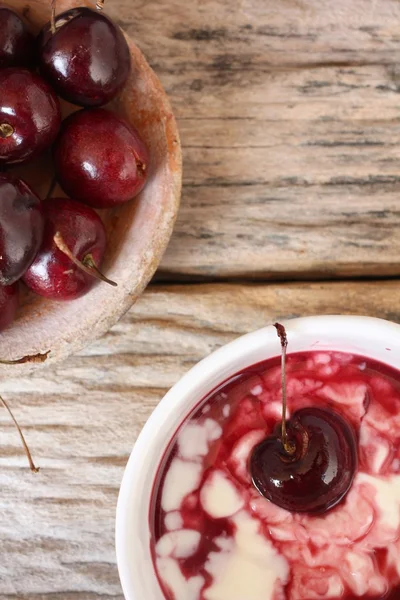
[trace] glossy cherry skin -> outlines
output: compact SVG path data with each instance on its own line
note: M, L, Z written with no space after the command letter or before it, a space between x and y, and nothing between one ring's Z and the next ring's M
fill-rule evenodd
M254 448L250 461L250 469L254 485L263 496L284 509L294 512L305 512L313 514L326 512L342 500L350 488L357 468L357 441L351 425L338 413L320 408L310 407L296 411L288 424L288 437L296 446L296 452L292 457L284 450L280 434L269 436Z
M97 208L108 208L124 203L138 194L145 184L148 170L148 152L137 131L123 119L115 114L104 109L96 109L88 111L82 110L71 115L63 124L54 152L55 166L58 179L65 192L71 197Z
M32 262L40 245L42 240L44 224L41 201L25 182L5 174L0 174L0 285L10 285L20 279Z
M59 100L48 84L36 74L27 69L8 69L0 70L0 164L22 163L35 156L52 144L56 137L61 123L61 116Z
M0 331L2 331L12 323L15 317L18 305L18 284L16 283L9 286L0 286Z
M100 266L106 246L106 234L104 226L100 218L94 210L73 200L62 198L56 198L44 201L45 229L42 244L35 259L23 278L26 285L37 294L55 300L71 300L81 296L88 292L96 282L95 278L79 269L55 244L54 237L56 233L60 232L64 241L74 256L83 262L87 256L91 255L96 265Z
M33 65L35 58L35 42L34 37L18 14L12 9L0 4L0 69L8 67L28 67Z
M56 91L58 95L72 103L82 106L100 106L110 101L121 89L125 83L130 72L131 61L129 47L121 30L107 17L103 14L88 8L76 8L59 14L56 18L56 32L52 34L50 22L45 26L38 38L38 51L40 71Z

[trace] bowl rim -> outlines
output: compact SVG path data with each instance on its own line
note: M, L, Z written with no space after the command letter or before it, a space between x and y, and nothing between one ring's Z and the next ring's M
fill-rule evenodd
M165 600L155 573L150 553L150 533L148 525L149 502L154 481L160 461L174 433L184 419L204 396L204 389L209 391L245 367L280 354L280 347L274 327L270 325L239 337L216 350L192 367L165 395L150 416L141 431L132 450L122 479L116 511L115 530L116 555L121 584L126 600ZM311 350L327 350L348 351L381 361L396 368L400 368L400 325L386 320L370 317L346 315L328 315L305 317L280 321L286 326L289 342L288 352ZM327 343L319 342L319 338L330 339Z

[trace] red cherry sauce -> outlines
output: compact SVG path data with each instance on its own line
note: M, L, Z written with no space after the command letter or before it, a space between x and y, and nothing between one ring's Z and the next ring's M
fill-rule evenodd
M275 581L273 589L263 600L310 600L326 598L333 600L400 600L400 517L392 519L386 508L387 502L400 516L400 492L389 503L387 491L400 473L400 372L383 364L359 356L330 352L290 354L287 360L287 387L289 418L296 411L309 407L334 411L342 416L355 432L358 457L357 473L349 492L338 505L322 514L314 515L290 512L273 504L259 494L252 484L249 468L251 450L280 425L281 397L280 361L278 357L253 366L231 378L207 395L184 421L172 440L161 462L154 486L150 512L151 550L157 575L166 600L177 600L175 592L165 581L158 568L158 542L170 531L190 530L201 535L193 550L171 551L171 557L185 581L196 583L196 591L188 593L188 600L215 600L209 557L222 552L220 540L235 544L236 516L211 516L203 501L204 483L216 472L223 474L233 485L241 501L237 514L245 514L257 523L258 532L282 559L287 566L287 575ZM171 501L166 488L171 465L178 459L202 466L200 476L168 517L163 494ZM211 432L205 449L199 441L197 456L193 455L192 441L207 423ZM381 483L390 486L379 493ZM221 600L232 600L221 595Z

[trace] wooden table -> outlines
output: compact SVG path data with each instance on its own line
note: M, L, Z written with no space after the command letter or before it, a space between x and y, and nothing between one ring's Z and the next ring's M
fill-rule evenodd
M109 0L109 10L138 42L159 75L172 100L180 126L185 162L182 206L174 235L156 279L132 311L99 342L60 365L22 379L0 381L0 391L13 407L42 471L35 476L28 472L17 435L5 411L0 412L0 599L123 600L114 557L114 512L123 469L138 431L168 388L197 361L232 338L277 319L319 313L362 313L400 321L400 94L400 3L396 0L164 0Z

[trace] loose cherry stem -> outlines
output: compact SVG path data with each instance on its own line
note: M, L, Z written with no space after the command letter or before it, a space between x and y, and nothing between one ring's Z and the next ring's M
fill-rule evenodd
M101 11L102 9L103 11L104 5L105 0L97 0L96 6L97 10Z
M6 401L0 396L0 401L4 407L5 407L14 423L17 429L27 457L31 471L35 473L39 473L39 468L35 466L29 449L23 434L19 425Z
M55 17L56 7L56 0L51 0L51 22L50 20L51 27L51 31L53 35L56 33Z
M276 329L281 342L281 366L282 388L282 444L287 454L292 455L296 452L296 447L294 443L288 439L286 425L287 400L286 383L286 353L288 342L285 327L278 323L275 323L274 326Z
M86 255L83 261L81 261L74 256L69 248L66 244L60 232L56 232L53 239L58 249L62 252L79 268L86 273L112 286L116 287L117 283L109 279L101 273L95 263L92 255L90 254Z

